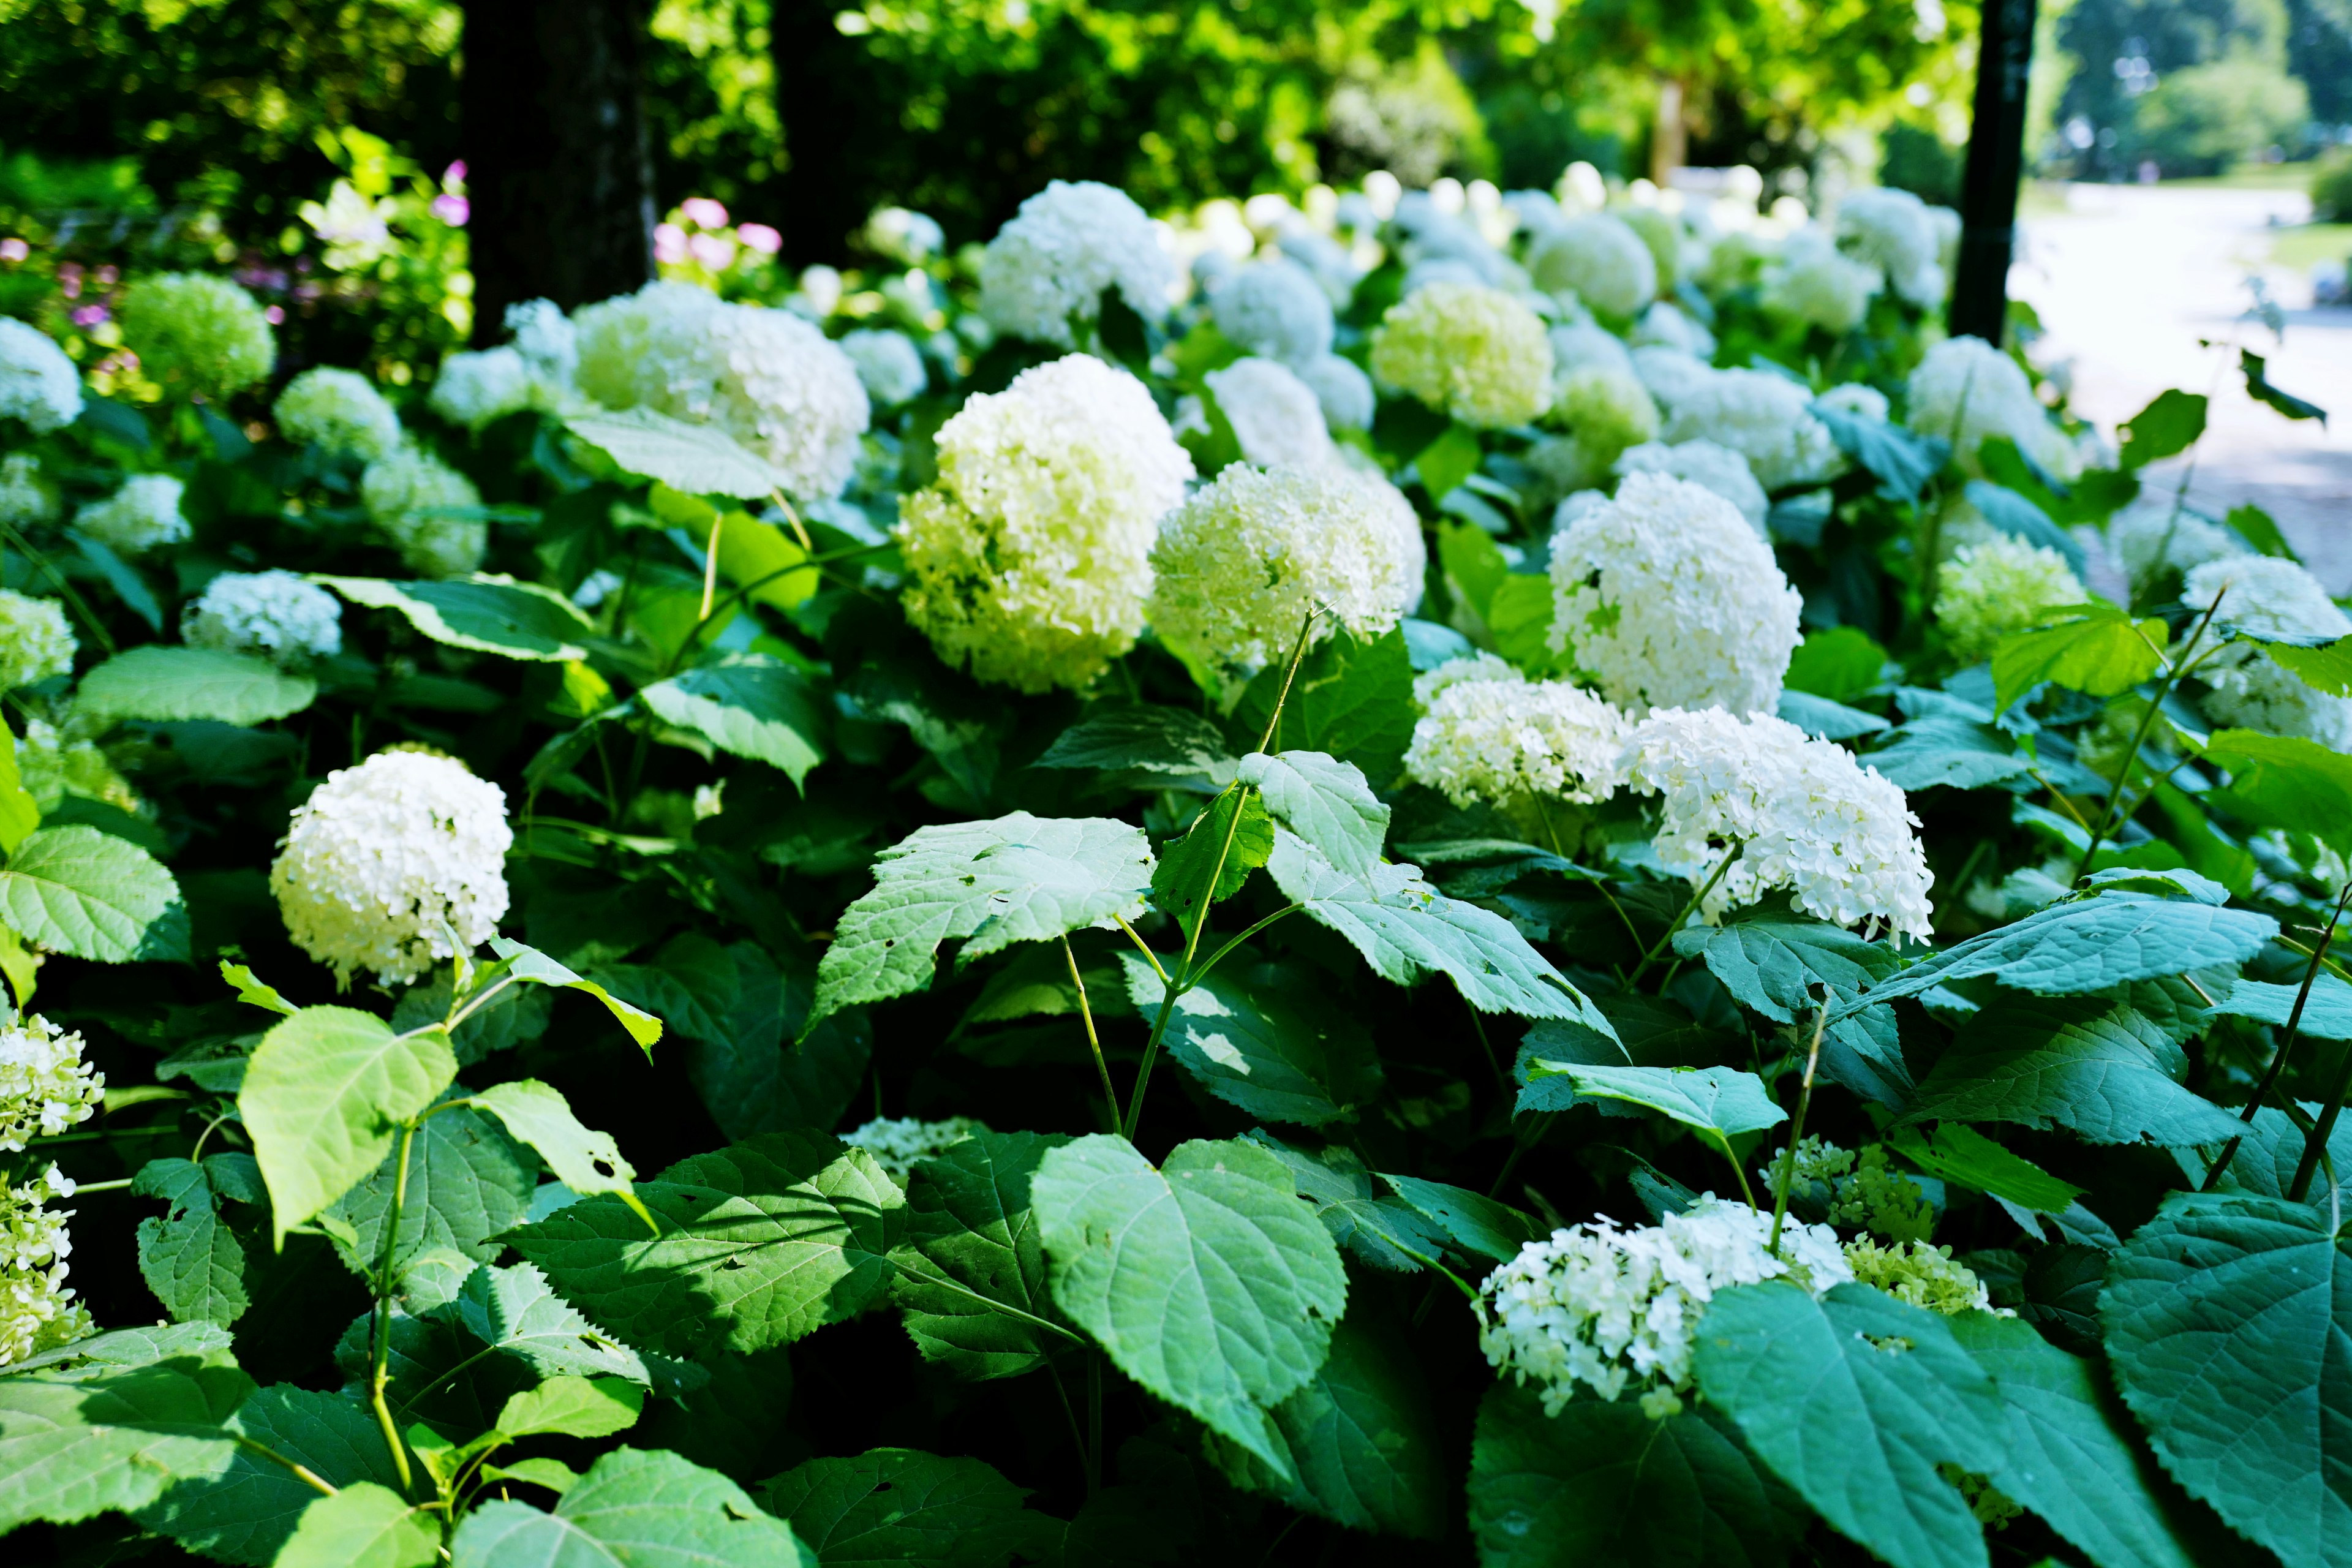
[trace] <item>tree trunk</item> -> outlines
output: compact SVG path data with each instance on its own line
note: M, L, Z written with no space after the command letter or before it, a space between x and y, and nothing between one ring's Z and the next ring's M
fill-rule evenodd
M1985 0L1972 123L1961 196L1962 234L1948 323L1953 335L1976 335L1999 347L2003 341L2006 320L2006 280L2012 256L2015 214L2021 176L2025 119L2036 10L2035 0Z
M872 200L857 153L869 143L862 132L883 106L880 74L860 40L842 35L835 24L838 0L775 0L771 26L778 110L784 132L787 161L780 205L785 255L793 264L840 263L847 258L849 236L867 219Z
M1668 188L1675 172L1685 165L1687 150L1687 130L1685 121L1685 86L1678 79L1661 78L1658 81L1658 97L1651 153L1650 179L1661 189Z
M636 289L653 277L654 193L638 74L646 18L640 0L467 0L460 109L471 213L468 223L477 344L501 338L506 307L532 298L549 298L566 309Z

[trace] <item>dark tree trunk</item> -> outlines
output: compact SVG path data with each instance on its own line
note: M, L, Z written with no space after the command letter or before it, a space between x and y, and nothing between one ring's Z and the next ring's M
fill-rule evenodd
M477 343L499 340L508 305L546 297L567 309L638 288L653 277L654 205L646 125L640 100L640 59L646 20L642 0L467 0L460 106L471 215L468 222Z
M1998 347L2003 341L2006 315L2006 280L2012 256L2016 206L2022 171L2025 114L2036 11L2035 0L1985 0L1972 123L1961 198L1962 235L1948 323L1952 334L1979 336Z
M871 143L863 132L882 109L881 75L860 40L842 35L834 24L838 0L775 0L771 27L779 115L784 131L788 166L781 183L784 256L796 265L841 262L847 258L849 236L869 216L872 196L859 153Z

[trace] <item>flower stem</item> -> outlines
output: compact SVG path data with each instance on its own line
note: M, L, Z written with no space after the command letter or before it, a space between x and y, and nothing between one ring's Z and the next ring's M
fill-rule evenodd
M1099 1074L1112 1128L1119 1126L1119 1108L1118 1099L1099 1042L1096 1025L1091 1013L1087 988L1066 933L1061 941L1092 1056Z
M2116 808L2125 795L2132 770L2137 766L2140 752L2161 710L2162 702L2187 670L2190 661L2185 658L2168 665L2134 736L2133 742L2120 764L2098 823L2094 828L2074 879L2077 884L2090 873L2096 852L2113 826L2120 832ZM2185 646L2193 650L2212 620L2226 593L2226 587L2205 611Z
M1628 990L1634 985L1725 876L1738 857L1739 850L1735 849L1727 855L1706 882L1672 921L1659 939L1643 955L1625 982Z
M1776 1184L1775 1205L1768 1250L1777 1258L1790 1191L1797 1151L1807 1115L1828 1011L1826 1002L1818 1011L1801 1085L1800 1098Z
M385 1228L378 1271L376 1319L370 1382L371 1400L404 1491L413 1486L413 1477L406 1451L392 1416L386 1398L394 1265L405 1195L410 1153L416 1125L412 1121L403 1125L396 1157L396 1171L392 1199L383 1221Z
M2300 1023L2310 994L2321 971L2336 928L2352 899L2352 880L2347 880L2326 926L2319 935L2285 1026L2285 1032L2279 1047L2242 1110L2241 1120L2250 1125L2281 1076L2298 1038ZM2199 1188L2203 1192L2212 1192L2228 1170L2243 1139L2242 1134L2228 1141Z

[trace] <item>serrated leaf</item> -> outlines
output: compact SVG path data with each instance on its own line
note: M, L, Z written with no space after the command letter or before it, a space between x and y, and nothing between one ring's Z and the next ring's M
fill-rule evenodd
M2306 1131L2322 1109L2315 1103L2301 1102L2303 1123L2300 1127L2278 1106L2265 1106L2239 1128L2242 1143L2214 1190L2283 1199L2291 1189L2306 1142ZM2352 1213L2352 1124L2340 1120L2328 1142L2328 1163L2332 1163L2337 1190L2332 1194L2326 1184L2327 1164L2317 1173L2305 1200L2326 1213L2337 1203ZM2221 1149L2176 1150L2174 1158L2188 1181L2200 1188Z
M476 574L467 577L435 581L396 581L374 578L320 575L311 580L332 588L355 605L399 612L421 636L445 645L526 661L560 662L586 659L585 639L593 635L593 622L565 596L545 586L500 574Z
M1989 1005L1967 1024L1920 1085L1908 1121L2001 1121L2038 1128L2063 1127L2093 1144L2150 1142L2173 1147L2221 1142L2239 1130L2236 1119L2179 1084L2173 1075L2184 1064L2168 1039L2129 1007L2098 998L2060 997Z
M2221 1194L2173 1193L2112 1263L2099 1308L2109 1355L2123 1394L2174 1478L2239 1531L2294 1568L2352 1562L2352 1367L2342 1349L2352 1324L2352 1261L2324 1212L2276 1199Z
M656 480L690 495L723 495L744 499L763 497L784 488L783 475L719 429L676 419L643 407L572 416L563 422L572 435L604 452L624 470Z
M1317 751L1356 764L1370 778L1384 784L1396 778L1417 718L1412 693L1414 673L1401 627L1370 643L1359 642L1343 629L1320 641L1306 654L1281 710L1281 724L1271 743L1282 749ZM1285 677L1285 659L1259 673L1244 689L1233 716L1232 726L1253 744L1265 731Z
M1062 733L1031 766L1055 769L1097 769L1108 772L1130 772L1151 775L1152 787L1188 785L1214 790L1232 783L1237 766L1216 727L1196 713L1162 706L1139 704L1102 709Z
M142 1218L135 1234L142 1278L175 1321L199 1320L228 1326L250 1305L244 1281L246 1259L240 1241L219 1219L212 1189L200 1167L184 1159L151 1160L134 1177L132 1191L137 1195L162 1198L171 1205L164 1216Z
M286 671L264 658L223 649L149 644L116 655L83 676L77 693L77 712L97 720L209 721L248 727L289 716L310 707L318 691L312 678Z
M434 1321L461 1328L490 1350L519 1358L541 1376L617 1377L634 1383L651 1384L654 1373L639 1352L619 1341L557 1293L541 1269L527 1262L502 1268L483 1264L468 1278L456 1298L429 1315Z
M440 1530L389 1487L370 1482L345 1487L331 1497L312 1496L295 1530L274 1560L275 1568L428 1568L439 1561Z
M281 1463L243 1447L220 1474L179 1482L136 1517L145 1528L170 1536L187 1549L235 1563L270 1564L319 1492ZM399 1484L381 1429L370 1410L352 1396L281 1384L260 1390L247 1400L228 1425L234 1431L338 1487L364 1483Z
M188 918L173 872L142 848L86 825L69 825L37 830L22 842L0 874L0 920L25 940L47 950L106 963L187 958Z
M1188 933L1204 918L1206 907L1237 893L1251 873L1265 865L1274 842L1275 825L1257 793L1235 785L1220 793L1195 816L1182 837L1166 845L1150 875L1152 905L1176 920Z
M2337 1041L2352 1040L2352 984L2324 972L2315 976L2298 1018L2295 1005L2303 991L2302 984L2286 984L2239 980L2224 999L2209 1010L2210 1016L2236 1016L2284 1028L2290 1017L2295 1017L2298 1033L2304 1037Z
M2273 644L2267 650L2272 660L2298 676L2305 683L2324 693L2339 697L2352 697L2352 637L2345 637L2315 647L2305 647L2285 644Z
M601 984L586 980L536 949L495 934L488 940L499 958L509 961L510 974L526 982L582 991L602 1003L650 1058L650 1047L662 1037L663 1021L650 1013L611 995Z
M1733 1159L1729 1138L1769 1128L1787 1120L1787 1113L1772 1101L1761 1079L1752 1073L1727 1068L1685 1068L1553 1062L1538 1058L1531 1065L1530 1082L1555 1073L1565 1076L1581 1099L1612 1100L1653 1110L1693 1130Z
M2211 793L2209 802L2250 823L2309 834L2339 849L2352 847L2352 759L2307 739L2232 729L2217 731L2208 742L2203 760L2231 774L2227 787Z
M471 1097L470 1102L495 1116L513 1137L538 1152L558 1181L581 1196L614 1194L644 1218L648 1227L657 1228L633 1191L634 1168L621 1156L613 1135L583 1126L560 1091L533 1079L503 1083Z
M637 701L661 721L700 736L724 752L771 764L789 776L797 787L824 758L826 729L817 693L799 670L769 654L735 654L646 686L637 693Z
M1706 1400L1732 1418L1754 1452L1836 1529L1897 1568L1981 1568L1988 1562L1982 1529L1958 1490L1936 1473L1942 1463L1983 1475L2004 1463L2007 1418L1992 1379L1956 1341L1945 1319L1861 1285L1839 1285L1818 1301L1794 1282L1775 1280L1717 1292L1696 1333L1695 1372Z
M1312 973L1297 963L1244 965L1228 962L1176 998L1164 1042L1171 1056L1213 1094L1257 1119L1319 1125L1341 1119L1378 1097L1384 1079L1367 1029L1323 1000ZM1155 1017L1167 990L1157 972L1136 954L1121 952L1128 989L1138 1012Z
M2173 456L2194 445L2207 427L2208 397L2171 387L2158 394L2144 409L2117 427L2122 466L2127 470L2138 470L2151 462Z
M1058 1524L1023 1507L1026 1493L978 1458L943 1457L905 1448L877 1448L859 1457L811 1459L769 1482L758 1494L772 1512L785 1520L827 1568L880 1568L887 1563L912 1568L995 1568Z
M398 1237L394 1250L394 1277L399 1279L422 1254L441 1248L462 1256L470 1264L494 1261L501 1247L493 1238L520 1221L538 1184L535 1163L491 1118L463 1105L439 1110L421 1123L411 1142ZM375 1171L331 1205L331 1212L352 1226L358 1242L344 1252L345 1262L365 1278L380 1266L384 1240L383 1226L399 1177L397 1142Z
M1986 787L2031 772L2032 760L2018 753L2010 740L1993 725L1953 714L1927 712L1888 731L1876 748L1862 755L1862 763L1907 792L1942 786L1966 790Z
M1390 807L1374 795L1360 769L1319 752L1293 751L1272 756L1255 752L1242 759L1237 773L1241 784L1256 788L1271 818L1321 853L1331 864L1349 875L1369 879L1380 863L1391 816Z
M659 1223L661 1236L647 1238L643 1222L616 1198L584 1199L508 1237L520 1255L541 1266L566 1298L633 1342L683 1353L719 1343L744 1352L795 1340L825 1324L847 1320L881 1295L894 1272L887 1258L904 1224L904 1194L869 1154L818 1134L787 1131L687 1160L636 1185L636 1194Z
M1032 1208L1030 1185L1039 1162L1068 1140L1057 1135L981 1131L918 1164L908 1187L905 1237L890 1293L920 1354L961 1377L975 1380L1017 1375L1039 1365L1049 1350L1073 1342L1050 1293L1044 1246Z
M379 1165L395 1145L395 1125L428 1108L454 1079L457 1066L447 1036L437 1028L397 1036L380 1017L346 1007L322 1006L303 1009L268 1030L250 1058L238 1096L239 1111L270 1194L274 1243L281 1247L286 1232L320 1214Z
M1293 1479L1268 1427L1265 1412L1307 1382L1322 1363L1347 1301L1347 1278L1328 1232L1297 1199L1287 1166L1265 1150L1249 1142L1187 1142L1156 1170L1125 1139L1097 1133L1049 1152L1032 1180L1032 1198L1049 1258L1055 1300L1067 1316L1093 1336L1123 1372Z
M2053 1215L2066 1214L2086 1192L2053 1176L1966 1125L1958 1123L1927 1129L1905 1125L1889 1131L1887 1144L1929 1175L1979 1191L2026 1210Z
M1447 1238L1465 1256L1504 1263L1516 1257L1527 1242L1539 1238L1542 1231L1530 1217L1494 1199L1460 1187L1419 1178L1383 1173L1381 1178L1411 1207L1441 1227Z
M1338 1143L1314 1153L1294 1148L1261 1128L1249 1132L1248 1139L1271 1152L1289 1168L1300 1197L1310 1205L1336 1240L1360 1262L1392 1272L1412 1272L1441 1253L1447 1239L1447 1229L1397 1196L1380 1194L1373 1174L1353 1150Z
M298 1010L272 987L257 979L246 965L222 959L219 967L222 978L235 989L239 999L257 1007L284 1016L290 1016Z
M562 1497L551 1514L511 1500L488 1502L463 1520L451 1542L452 1568L510 1568L524 1563L551 1568L602 1568L614 1563L634 1568L702 1568L720 1563L730 1568L818 1568L818 1559L797 1541L788 1524L763 1512L734 1481L670 1453L620 1448L605 1454Z
M509 1438L548 1434L593 1438L611 1436L635 1426L643 1411L646 1392L643 1385L611 1376L593 1379L562 1374L510 1396L502 1408L496 1428Z
M2131 689L2153 677L2161 665L2169 627L2159 618L2137 621L2107 604L2091 604L2084 617L2041 629L2011 634L2000 639L1991 658L1996 710L2002 712L2034 686L2045 680L2095 697L2113 697Z
M1677 957L1698 955L1736 1000L1778 1023L1794 1023L1800 1014L1818 1009L1830 995L1856 994L1901 967L1901 961L1888 943L1869 942L1828 922L1798 919L1756 919L1685 929L1674 934L1673 946Z

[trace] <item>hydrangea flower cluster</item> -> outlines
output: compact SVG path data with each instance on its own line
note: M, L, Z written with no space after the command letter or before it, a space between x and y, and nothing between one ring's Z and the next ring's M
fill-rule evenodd
M1701 366L1705 375L1659 395L1669 410L1663 437L1673 444L1704 437L1746 457L1759 482L1769 492L1832 477L1843 469L1843 458L1830 432L1811 412L1811 396L1804 387L1770 372L1739 369L1715 371ZM1675 352L1643 349L1640 354Z
M1661 473L1696 484L1730 501L1760 537L1765 537L1769 501L1744 456L1703 438L1673 445L1652 441L1629 447L1617 458L1613 471L1622 476L1641 472Z
M1502 289L1470 283L1437 282L1417 290L1389 310L1371 337L1370 364L1373 376L1467 424L1489 428L1523 424L1541 415L1552 401L1553 356L1543 321L1526 304Z
M1377 402L1376 391L1368 374L1352 361L1335 354L1325 354L1294 368L1294 373L1316 394L1328 426L1334 429L1368 430L1373 423Z
M1658 294L1659 278L1655 258L1642 237L1621 217L1608 213L1590 213L1569 218L1536 244L1529 253L1529 273L1535 287L1550 293L1570 293L1592 310L1621 321L1629 321L1640 314Z
M121 554L137 555L163 545L179 542L189 537L190 526L180 508L185 487L181 479L166 474L142 474L130 477L111 498L80 507L73 520L77 530Z
M341 651L341 605L333 594L289 571L271 570L255 574L225 573L214 577L183 612L182 636L190 646L259 654L289 668L301 668Z
M839 1137L842 1143L866 1151L893 1180L904 1186L908 1181L916 1165L977 1134L991 1131L984 1123L971 1118L959 1117L928 1122L914 1119L875 1119Z
M1969 475L1983 477L1979 450L1988 438L2008 437L2022 454L2059 479L2071 479L2081 470L2078 452L2049 417L2024 372L2014 360L1978 337L1952 337L1930 349L1912 373L1907 384L1907 424L1915 432L1944 437L1953 443L1955 458Z
M1891 412L1891 405L1886 396L1875 388L1861 383L1846 383L1829 389L1815 399L1816 405L1844 413L1864 421L1875 423L1888 421Z
M509 306L503 321L513 344L535 379L547 388L572 388L576 379L580 355L577 326L554 301L541 297Z
M2208 687L2200 704L2207 718L2218 723L2311 740L2338 752L2352 752L2352 700L2318 690L2280 664L2258 642L2234 641L2206 658L2198 671ZM2242 555L2210 561L2190 570L2183 584L2181 602L2200 612L2219 605L2215 620L2264 637L2332 640L2352 635L2352 619L2328 597L2323 585L2297 563L2274 557Z
M1905 301L1927 310L1943 304L1948 285L1942 259L1942 232L1935 211L1912 192L1877 185L1856 190L1841 199L1834 225L1837 246L1860 262L1883 272L1890 288Z
M852 471L872 408L850 357L814 326L792 312L731 304L692 284L656 281L635 292L582 308L576 319L579 386L589 395L612 408L646 407L671 416L719 428L782 471L787 490L806 500L837 496Z
M81 412L82 395L79 372L59 346L35 327L11 317L0 317L0 419L18 418L35 434L45 434L71 423Z
M17 689L70 671L79 645L62 602L0 588L0 691Z
M838 342L840 349L848 356L872 404L891 408L921 395L929 386L929 373L918 346L902 332L889 330L861 329L845 333Z
M1622 1230L1609 1218L1554 1231L1549 1239L1526 1243L1516 1257L1488 1276L1473 1304L1480 1323L1480 1347L1490 1363L1538 1388L1546 1414L1556 1416L1583 1385L1611 1403L1634 1389L1645 1414L1658 1420L1678 1412L1693 1384L1692 1360L1703 1312L1717 1290L1787 1278L1818 1297L1854 1277L1831 1227L1787 1220L1781 1234L1781 1257L1768 1251L1771 1215L1708 1195L1684 1214L1666 1215L1657 1226Z
M1033 692L1085 686L1134 643L1151 586L1150 558L1160 518L1181 502L1193 467L1140 381L1094 358L1075 354L1021 373L1003 394L973 395L937 433L939 482L903 500L897 536L910 580L901 602L910 622L928 635L942 659L983 679Z
M368 465L362 474L361 499L369 516L411 568L432 576L459 576L479 568L488 549L488 522L478 515L483 501L470 479L419 447L403 447Z
M1550 641L1612 701L1637 715L1654 708L1725 707L1737 713L1774 709L1799 633L1801 595L1788 584L1769 547L1730 502L1697 485L1658 473L1636 472L1624 479L1615 500L1585 509L1554 538L1549 568L1556 605Z
M1150 321L1165 317L1176 281L1175 268L1149 216L1126 193L1097 182L1054 182L1026 200L987 246L980 265L980 310L1002 332L1066 348L1077 346L1072 324L1097 321L1103 291L1115 288L1129 308Z
M2055 610L2084 603L2089 595L2065 558L2055 550L1996 532L1979 543L1959 546L1938 568L1935 611L1957 657L1964 665L1986 658L2002 637L2040 625Z
M85 1041L79 1033L69 1033L35 1014L0 1029L0 1151L22 1152L33 1138L55 1136L89 1119L103 1100L105 1079L81 1059Z
M1662 426L1657 405L1639 379L1628 372L1605 363L1587 363L1561 376L1551 417L1569 430L1564 445L1547 441L1530 451L1529 463L1567 489L1574 489L1601 481L1624 450L1654 440Z
M1777 264L1768 275L1762 300L1767 308L1842 336L1861 326L1883 284L1880 269L1848 258L1820 230L1804 229L1790 237Z
M534 405L536 384L529 364L511 344L483 351L459 351L447 355L439 367L428 401L434 411L452 423L476 431L501 417Z
M1551 798L1583 804L1606 799L1620 784L1620 755L1633 727L1622 712L1589 691L1564 681L1530 681L1512 665L1490 654L1446 662L1415 679L1415 701L1422 711L1403 763L1412 781L1440 791L1459 808L1484 801L1509 807Z
M492 934L509 903L503 860L512 842L503 792L448 756L396 749L377 753L357 766L331 773L292 814L283 848L271 868L270 884L293 942L312 958L333 969L340 986L364 969L388 985L414 980L439 959L454 957L449 934L468 952Z
M56 492L42 480L39 460L30 453L13 453L0 459L0 523L19 528L55 521L61 509Z
M1844 1178L1838 1182L1827 1215L1832 1224L1871 1232L1897 1244L1926 1241L1934 1229L1935 1211L1923 1188L1914 1179L1893 1167L1884 1145L1872 1144L1854 1155L1846 1155Z
M72 1300L74 1292L65 1285L71 1247L67 1224L75 1211L51 1211L43 1206L51 1199L70 1196L76 1187L53 1163L41 1174L16 1187L0 1186L0 1367L92 1334L95 1328L87 1307Z
M1297 366L1330 354L1336 331L1330 298L1307 270L1294 261L1280 259L1244 267L1216 290L1210 303L1218 331L1249 353Z
M1234 434L1244 461L1265 467L1320 472L1340 460L1315 392L1283 364L1270 359L1249 356L1206 374L1203 382Z
M2172 506L2144 505L2129 508L2110 521L2106 532L2108 546L2136 595L2151 584L2159 574L2168 571L2183 574L2206 563L2245 552L2242 544L2228 530L2206 519Z
M2014 1313L1992 1308L1988 1289L1970 1268L1954 1260L1950 1247L1937 1247L1919 1238L1883 1245L1866 1237L1846 1244L1845 1254L1857 1282L1874 1287L1912 1305L1948 1316L1974 1310L1993 1311L2004 1317Z
M281 433L293 442L316 445L331 453L369 461L388 455L401 445L404 436L396 412L364 376L349 370L320 365L302 372L287 384L273 405L273 416Z
M276 359L276 338L262 307L247 293L227 279L205 274L173 273L141 279L126 291L121 310L124 341L138 353L142 370L157 382L218 397L260 382L269 374Z
M1721 710L1654 711L1638 726L1624 757L1630 788L1663 796L1662 822L1653 843L1661 865L1707 890L1699 912L1710 921L1777 889L1789 889L1796 908L1842 926L1872 921L1924 942L1930 935L1930 870L1903 791L1832 742L1812 739L1794 725L1763 711L1741 719Z
M1318 642L1342 628L1359 639L1377 638L1393 628L1420 595L1427 558L1420 524L1404 498L1383 479L1340 471L1264 470L1235 463L1165 519L1150 559L1155 580L1149 608L1150 623L1171 650L1232 696L1259 669L1287 656L1312 609L1322 608L1310 635Z

